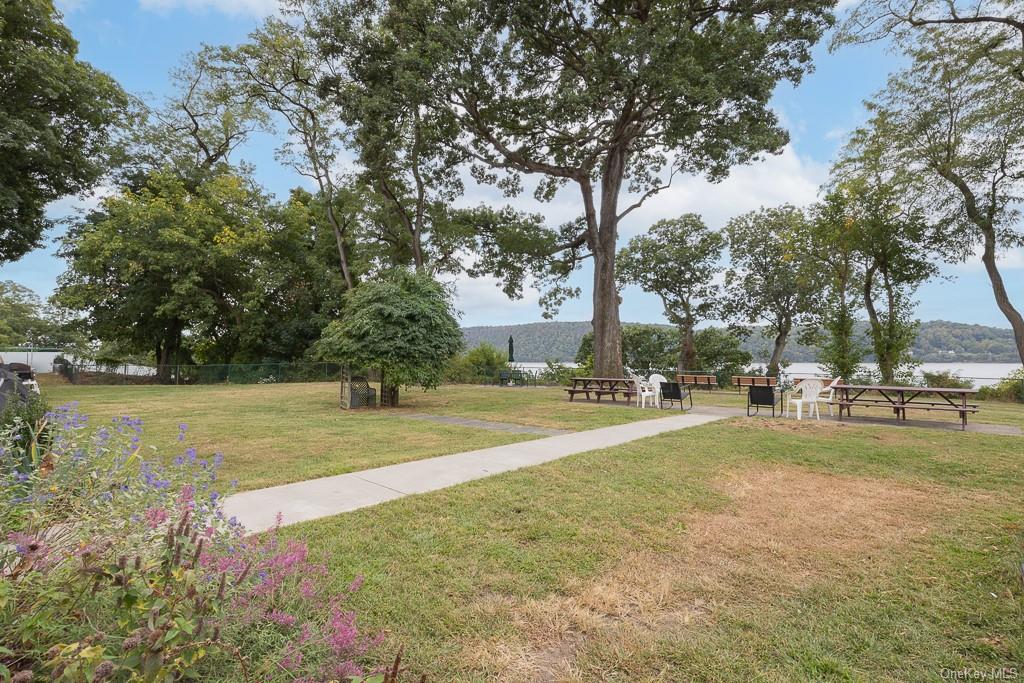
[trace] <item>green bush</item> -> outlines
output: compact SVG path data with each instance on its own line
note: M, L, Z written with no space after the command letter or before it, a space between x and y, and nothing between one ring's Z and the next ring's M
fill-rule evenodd
M954 372L948 371L940 371L932 372L922 371L922 375L926 386L940 388L960 388L969 389L973 387L973 382L969 379L964 378Z
M0 433L10 433L18 437L25 443L32 441L46 441L49 430L45 422L45 417L49 410L47 402L39 395L31 394L28 401L23 403L12 396L0 414Z
M993 400L1015 402L1020 402L1024 403L1024 367L1013 372L996 385L981 387L978 392L977 397L982 400Z
M500 372L508 369L507 356L499 349L488 343L483 343L476 347L451 359L445 374L445 381L451 383L469 383L474 384L492 382L498 377Z

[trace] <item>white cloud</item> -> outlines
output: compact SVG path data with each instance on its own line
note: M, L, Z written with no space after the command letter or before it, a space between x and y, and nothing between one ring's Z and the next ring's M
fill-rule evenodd
M843 140L849 135L849 131L842 127L834 127L826 132L824 136L825 140Z
M799 156L791 146L787 146L780 155L770 156L755 164L734 168L725 180L716 184L694 176L678 178L672 187L654 196L625 218L620 227L620 245L634 235L642 233L655 221L689 212L699 213L710 227L720 230L733 216L765 206L776 206L787 203L804 207L816 201L819 187L827 179L828 165ZM457 306L465 313L464 324L498 324L504 322L525 322L540 320L539 292L529 288L522 300L509 301L496 285L496 279L473 280L463 277L458 280ZM494 205L509 203L518 209L542 214L549 225L554 226L581 215L582 205L578 188L575 184L566 185L550 203L538 203L531 197L532 184L527 184L525 193L508 200L492 187L476 185L466 174L466 194L458 202L463 205L474 205L483 202ZM624 292L622 315L632 321L658 320L661 316L661 305L657 298L633 288ZM567 303L559 319L588 319L590 315L591 273L588 264L570 283L583 289L581 299ZM624 193L620 199L620 210L637 199Z
M205 12L210 10L234 16L248 16L263 17L274 13L278 6L278 0L139 0L139 4L143 9L164 12L181 8L193 12Z
M506 324L518 322L530 322L540 319L539 297L541 292L531 287L524 287L523 298L511 301L500 288L500 279L492 277L471 278L462 274L454 278L448 278L447 282L456 284L455 305L463 314L463 324L471 325L488 324Z
M1024 248L1014 248L1016 249L1004 250L997 254L997 263L1000 268L1009 270L1016 269L1024 269ZM952 270L967 273L974 273L984 271L984 265L981 259L982 245L976 246L972 255L963 262L952 265Z
M60 220L83 214L96 209L102 199L113 194L116 190L110 186L102 185L95 188L89 193L82 195L71 195L50 203L46 207L46 214L49 219Z
M631 214L623 221L621 232L624 238L645 232L647 227L658 220L690 212L699 213L710 227L717 229L737 215L763 207L777 206L788 203L803 207L817 200L819 186L827 179L828 166L799 156L791 146L787 146L780 155L769 156L757 163L734 168L726 179L718 183L691 176L678 180L673 186L649 199L642 207ZM631 198L623 197L620 205L628 206Z

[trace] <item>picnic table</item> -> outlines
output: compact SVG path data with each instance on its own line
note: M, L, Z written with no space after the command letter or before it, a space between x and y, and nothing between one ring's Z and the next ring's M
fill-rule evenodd
M976 393L975 389L931 387L836 384L835 388L840 421L845 408L847 416L851 415L850 411L853 406L872 407L881 407L891 409L898 420L906 420L906 409L913 409L955 412L960 416L962 430L966 430L968 413L978 413L978 404L969 403L967 398Z
M616 394L621 393L627 401L635 394L635 388L631 380L622 378L572 377L573 387L565 389L571 402L577 394L585 394L589 401L593 392L599 402L603 396L611 396L613 403L616 399Z

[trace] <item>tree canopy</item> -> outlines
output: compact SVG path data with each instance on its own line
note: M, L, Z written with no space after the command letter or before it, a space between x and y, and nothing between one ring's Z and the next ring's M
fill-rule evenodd
M678 372L698 369L698 359L693 337L696 324L715 318L721 307L721 285L714 280L724 270L718 265L727 240L718 232L709 230L697 214L685 214L679 218L657 221L645 234L632 238L618 255L621 282L638 284L646 291L657 294L662 302L666 318L678 328L680 352L677 363Z
M105 169L110 131L127 99L113 79L76 58L77 44L50 0L20 0L0 4L0 133L0 263L17 259L38 245L49 224L44 212L48 202L89 189Z
M942 257L950 261L965 260L978 248L998 306L1013 328L1020 357L1024 362L1024 318L1011 300L997 262L1001 250L1024 245L1024 235L1019 228L1019 204L1024 192L1024 84L1006 69L979 54L972 39L941 32L925 34L911 51L911 66L891 77L886 88L867 104L873 118L853 135L850 147L873 150L882 168L901 169L908 186L927 211L927 219L938 228Z
M151 352L160 367L183 362L235 362L301 354L327 321L330 311L321 308L330 298L331 281L308 255L315 247L308 242L308 209L298 197L277 210L240 175L219 174L193 188L172 172L151 174L142 190L108 197L99 209L70 230L60 253L69 261L69 269L61 276L55 299L63 305L85 313L92 332L101 340L117 342L124 352Z
M569 293L560 282L588 256L594 261L595 372L611 376L622 375L615 271L618 222L665 186L676 173L699 173L718 180L734 165L780 149L788 138L768 104L778 80L798 81L810 64L810 49L832 20L828 0L627 3L552 2L376 3L312 0L305 5L324 50L332 55L353 51L362 65L392 74L391 65L404 65L400 78L380 78L378 87L414 102L438 130L451 131L451 145L474 162L474 176L511 194L522 191L524 174L540 176L534 197L549 201L563 184L574 184L581 195L580 218L561 226L517 233L515 240L480 232L483 240L503 239L504 249L491 251L493 272L515 276L527 275L520 262L530 256L536 275L555 279L554 302ZM362 25L365 42L352 44L348 25ZM634 191L638 200L625 207L618 206L622 189ZM521 280L508 284L514 292Z
M807 242L811 232L808 220L802 209L788 205L780 207L761 209L733 218L725 228L732 262L726 273L727 298L726 316L743 324L764 323L769 334L775 338L767 369L770 374L777 374L790 335L796 327L810 320L810 313L816 304L815 300L821 293L821 282L814 265Z

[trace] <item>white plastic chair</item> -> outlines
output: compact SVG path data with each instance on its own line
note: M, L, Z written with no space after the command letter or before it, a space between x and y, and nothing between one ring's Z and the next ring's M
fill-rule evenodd
M818 407L818 402L822 400L821 394L823 390L823 382L819 379L803 379L792 391L788 397L786 409L786 415L788 418L791 403L796 405L796 414L797 420L802 420L802 410L804 405L808 405L808 416L814 415L820 421L820 411ZM798 393L800 394L800 398L793 397Z
M661 382L668 382L667 378L660 374L654 374L649 377L648 382L653 392L652 405L660 407L661 405Z
M636 393L637 407L646 407L647 398L651 399L652 405L654 404L655 392L648 382L634 373L630 373L630 379L634 384L636 388Z
M832 405L835 399L835 387L838 385L843 383L843 379L840 377L836 377L826 386L822 390L821 400L825 401L830 417L833 415Z

